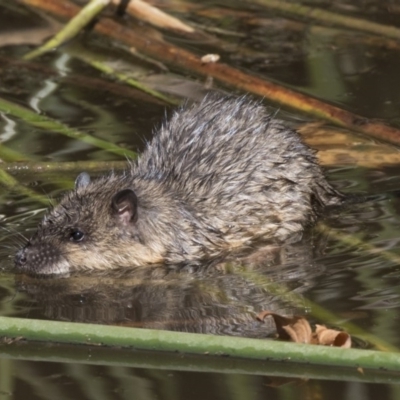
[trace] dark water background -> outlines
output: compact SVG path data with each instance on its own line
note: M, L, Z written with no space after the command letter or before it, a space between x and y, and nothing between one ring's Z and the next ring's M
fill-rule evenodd
M279 297L272 289L276 283L336 314L335 325L351 322L393 346L399 346L400 268L395 258L399 250L400 200L395 195L386 195L380 200L363 203L327 215L322 222L329 230L313 229L301 245L289 250L285 262L280 259L256 272L267 281L261 285L248 277L240 266L228 271L202 270L167 271L158 269L135 272L129 276L75 276L64 279L41 280L14 276L11 262L19 239L4 232L0 234L0 309L2 315L30 318L90 322L186 331L262 337L271 335L271 326L257 323L253 316L264 308L284 312L310 313L302 302ZM164 360L163 355L136 354L138 360L148 360L149 366L124 366L124 351L113 349L59 347L66 355L86 358L86 362L63 362L62 358L43 360L51 346L34 344L27 347L19 343L0 347L0 399L187 399L279 399L341 398L346 399L397 399L400 395L398 386L388 383L363 383L340 372L332 379L287 380L240 372L240 366L227 364L232 373L219 373L217 364L202 372L202 360L193 357L193 369L168 367L179 362L179 357ZM370 118L379 118L399 127L400 92L399 83L400 58L397 50L370 41L368 35L287 20L281 16L241 2L222 1L171 9L176 15L206 27L227 30L219 36L226 41L224 61L246 71L271 78ZM46 26L44 20L16 2L0 1L0 96L95 136L139 152L165 114L165 105L139 92L124 93L103 86L102 82L110 82L100 73L63 51L54 52L26 66L16 63L30 48L26 43L14 44L9 39L19 33ZM40 161L118 160L117 156L73 139L33 127L19 119L0 113L0 144ZM173 70L164 75L159 69L94 35L86 35L80 42L85 48L128 62L133 72L143 74L165 90L196 99L204 93L204 81ZM337 164L327 170L330 181L346 192L388 193L400 187L400 170L396 166L378 169ZM29 236L40 219L45 207L36 201L3 188L0 193L0 212L2 226ZM400 10L393 1L342 1L334 3L333 11L389 24L398 23ZM36 191L55 199L66 186L71 186L76 173L27 173L17 175L19 182ZM167 39L198 53L209 52L209 46L166 34ZM372 252L338 238L347 233L380 251ZM296 122L309 121L309 117L281 109L282 117ZM95 363L100 353L110 362ZM22 350L31 355L15 359ZM315 2L323 7L331 3Z

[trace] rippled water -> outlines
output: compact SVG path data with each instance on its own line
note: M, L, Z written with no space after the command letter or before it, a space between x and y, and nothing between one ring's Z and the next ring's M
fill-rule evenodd
M400 187L400 171L397 166L369 168L337 164L328 168L329 180L344 192L381 194L378 198L329 212L301 243L287 248L267 263L245 263L236 259L209 266L191 267L181 270L158 268L103 275L78 275L57 279L40 279L14 275L12 268L14 251L22 243L18 233L30 236L46 207L17 191L1 190L0 195L1 226L7 229L0 235L0 302L2 315L66 321L73 321L254 337L271 337L274 333L272 324L256 322L255 315L262 310L312 315L312 303L317 304L333 314L330 324L341 327L350 322L394 346L399 346L400 266L400 198L395 191ZM297 398L337 398L397 399L398 386L389 383L383 372L376 373L376 383L363 383L363 377L353 372L314 370L303 366L269 367L269 363L241 362L136 352L90 347L86 348L18 343L0 345L0 397L6 399L127 399L133 396L145 399L170 398ZM243 4L222 2L225 18L217 19L219 6L210 2L201 7L194 2L191 7L175 10L176 14L205 26L223 28L232 35L219 35L225 42L223 55L228 63L253 73L274 78L293 87L348 108L367 117L382 118L395 125L399 124L398 50L372 44L361 35L271 17L270 13L253 8L243 9ZM165 115L164 104L135 90L122 90L119 84L105 79L103 75L62 51L55 52L27 64L20 63L20 57L31 48L25 43L3 45L17 30L46 26L43 21L21 6L0 0L0 96L100 138L140 151ZM0 144L35 161L56 161L118 160L117 156L79 141L39 128L12 116L0 114ZM34 191L48 195L50 201L71 185L78 171L61 173L15 173L19 182ZM178 71L164 75L155 66L147 78L167 90L197 99L204 90L203 83ZM128 60L136 71L150 73L146 61L133 59L122 50L89 35L82 43L89 49ZM377 1L364 9L361 2L342 2L335 5L337 11L388 21L392 18ZM176 43L199 52L214 50L211 46L165 35ZM281 116L297 122L309 119L288 110L281 110Z

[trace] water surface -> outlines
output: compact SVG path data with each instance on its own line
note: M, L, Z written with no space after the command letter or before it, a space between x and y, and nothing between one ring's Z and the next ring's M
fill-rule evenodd
M273 336L273 325L258 323L254 317L261 310L268 309L283 313L311 314L306 298L337 316L330 323L339 327L351 322L393 346L399 346L400 267L396 258L399 254L400 200L395 193L328 213L316 228L307 234L303 242L287 251L285 260L278 258L261 267L234 265L227 268L188 268L182 271L159 268L136 271L128 275L77 275L61 279L39 279L13 275L13 253L22 241L14 232L30 236L44 212L44 205L18 192L3 189L0 194L0 213L5 231L0 237L1 250L0 301L2 315L65 321L74 321L264 338ZM219 398L330 398L397 399L398 386L387 382L383 376L377 376L377 383L363 383L361 378L336 372L328 377L309 370L306 380L276 377L254 373L258 365L249 363L254 372L244 372L235 364L203 366L201 359L186 357L186 366L177 366L177 360L161 354L137 354L137 365L132 365L131 352L114 349L64 347L52 345L15 343L0 346L0 397L6 399L116 399ZM224 45L215 50L215 45L183 39L165 32L165 38L200 54L217 50L227 63L251 73L270 78L370 118L380 118L394 125L399 123L398 51L370 41L367 35L290 20L267 10L224 1L198 4L194 2L181 7L165 4L167 11L207 28L225 29L219 36ZM19 60L33 46L4 40L0 52L0 96L97 137L140 152L155 126L159 126L165 115L165 105L135 90L128 91L61 49L24 65ZM0 120L0 143L34 161L104 161L121 159L111 153L56 133L33 127L23 120L2 113ZM85 48L128 62L134 72L144 74L161 88L195 99L205 91L202 80L172 69L166 74L150 63L134 58L125 51L94 35L86 35L80 42ZM385 194L399 189L400 176L398 166L373 168L336 164L327 169L329 180L343 191ZM46 22L22 6L0 1L0 38L9 37L24 30L46 27ZM20 173L15 176L21 184L53 199L72 184L77 172L65 173ZM361 2L341 1L333 10L394 25L396 18L374 1L366 9ZM281 108L280 115L292 122L310 121L309 117ZM276 293L276 284L285 287L298 297L282 297ZM369 245L369 250L348 241L348 236ZM304 366L293 373L298 377Z

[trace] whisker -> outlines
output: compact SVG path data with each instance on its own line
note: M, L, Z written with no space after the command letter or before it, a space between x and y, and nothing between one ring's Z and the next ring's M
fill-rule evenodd
M0 251L1 253L1 249L4 248L12 250L16 250L20 247L18 245L18 247L14 245L7 245L1 244L0 247Z
M51 207L54 207L55 202L54 201L54 200L50 194L46 192L44 188L41 186L40 185L40 189L47 199L49 203L50 208Z
M20 232L14 228L2 226L0 224L0 229L2 229L7 232L11 234L11 235L15 235L19 236L19 238L23 239L23 240L25 243L29 241L29 239L24 235Z

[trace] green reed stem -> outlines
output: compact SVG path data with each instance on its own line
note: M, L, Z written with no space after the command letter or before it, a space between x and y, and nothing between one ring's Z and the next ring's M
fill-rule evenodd
M0 317L0 336L12 338L20 337L31 340L62 343L99 345L124 347L139 350L147 350L167 352L177 352L191 354L228 356L232 359L245 359L279 361L289 364L294 363L322 365L392 371L400 371L400 354L391 352L381 352L369 350L345 349L323 346L298 344L269 340L199 334L121 327L76 323L4 317Z
M110 77L110 78L119 80L121 82L136 88L168 104L175 105L179 105L181 101L164 95L161 92L154 90L138 81L128 74L118 71L97 54L90 53L85 49L80 49L78 45L68 46L66 50L70 55L86 63Z
M105 7L109 5L110 0L91 0L86 6L82 8L80 12L66 24L62 30L57 33L54 37L38 48L24 56L24 60L30 60L55 49L74 37L98 15Z
M137 153L101 139L99 139L69 127L62 123L45 116L36 114L28 109L11 102L4 99L0 98L0 110L15 117L23 119L27 123L34 127L55 133L61 134L92 145L92 146L100 148L112 153L125 157L135 158L137 157Z

